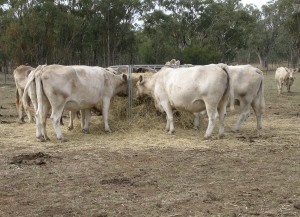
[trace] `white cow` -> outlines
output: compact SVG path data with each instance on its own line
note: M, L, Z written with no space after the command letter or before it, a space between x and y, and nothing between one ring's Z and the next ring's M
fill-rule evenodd
M287 88L287 91L290 92L290 89L293 83L295 78L293 73L298 71L297 67L296 69L291 69L284 67L278 67L275 73L275 79L277 83L278 93L278 95L281 95L282 93L282 87L284 84Z
M31 102L33 106L35 113L37 110L37 104L36 89L35 84L32 84L25 93L25 88L26 84L24 86L23 92L23 96L20 100L22 103L26 114L29 114L31 118L31 122L33 122L33 118L31 117L31 113L30 113L32 109L30 108L29 107L29 103ZM33 69L29 74L27 78L26 83L29 81L27 80L34 79L34 75L36 72L37 71L41 70L42 68L46 66L47 65L40 65L36 68L33 68ZM63 123L63 119L61 116L60 123L61 125L65 125ZM30 121L30 118L29 119Z
M62 134L60 127L59 121L62 114L63 110L76 111L80 110L89 111L92 108L96 108L103 111L103 115L105 130L111 132L111 130L108 124L108 112L110 105L110 100L114 95L122 93L127 95L127 76L124 74L120 75L116 75L100 67L80 66L79 65L73 66L51 65L43 67L41 70L36 70L33 76L29 80L25 88L25 92L31 86L36 85L36 94L38 106L36 120L37 118L36 135L38 141L43 141L49 139L46 132L46 121L48 111L52 108L51 117L58 140L67 141ZM89 112L85 112L86 117L85 118L87 124L90 117Z
M22 97L23 99L23 94L26 84L28 80L28 76L33 69L34 71L34 68L30 66L23 65L19 65L14 71L13 74L15 82L16 88L16 106L18 113L18 118L19 122L23 123L24 121L23 108ZM29 109L25 110L25 111L27 115L28 119L29 122L33 122L33 118L32 117Z
M234 98L236 104L240 105L241 114L238 120L233 129L233 131L239 131L242 123L246 120L250 113L250 106L252 107L255 113L257 121L257 128L259 131L262 127L262 115L265 107L264 92L264 81L263 72L257 68L250 65L240 65L238 66L228 66L231 79L234 91ZM199 112L195 116L194 124L195 128L199 128Z
M85 110L75 111L70 111L69 114L69 119L68 130L70 130L70 131L74 129L74 120L76 116L79 118L80 118L81 124L81 126L82 132L88 134L89 132L89 128L88 123L89 125L89 120L88 120L91 115L91 110L89 109ZM114 68L109 67L104 69L116 75L118 75L122 74L121 69L122 68L118 68L117 70ZM92 111L97 114L102 115L102 111L100 111L95 108L93 108ZM121 95L119 96L124 96L121 92ZM79 116L80 113L80 117Z
M154 99L156 108L161 111L165 111L167 115L167 122L166 129L170 134L174 133L173 113L172 112L173 109L192 112L200 112L206 109L208 114L209 120L208 126L204 138L206 139L210 138L216 121L217 114L219 113L220 126L219 129L219 136L223 138L224 132L224 118L228 101L229 95L233 95L233 91L227 66L224 64L212 65L189 67L191 68L175 68L164 67L150 78L145 78L141 75L137 84L137 94L138 98L147 95L152 96ZM234 100L231 103L231 108L233 109Z

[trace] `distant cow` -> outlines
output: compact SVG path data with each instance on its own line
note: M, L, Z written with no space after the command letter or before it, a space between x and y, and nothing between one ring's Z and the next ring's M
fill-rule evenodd
M219 132L219 136L223 138L224 132L224 118L229 95L233 95L233 90L231 84L230 77L228 73L228 67L224 64L212 65L190 67L190 68L175 68L164 67L150 78L146 78L141 75L137 84L137 96L142 97L146 95L152 96L154 99L156 108L161 111L165 111L167 115L167 122L166 129L170 134L174 133L173 113L173 109L192 112L200 112L206 109L208 114L209 120L208 127L205 134L204 139L210 138L216 122L216 118L218 113L220 122ZM233 110L233 100L231 103L231 107Z
M282 87L284 84L287 88L287 91L290 92L290 89L293 83L295 78L294 73L298 71L298 69L291 69L284 67L278 67L275 73L275 79L277 83L278 93L280 96L282 93Z
M40 70L35 72L34 76L29 80L25 88L25 92L32 85L36 85L36 93L38 105L36 120L38 118L36 129L37 130L36 134L38 141L43 141L49 139L46 132L46 124L47 114L51 107L52 110L51 117L58 140L67 141L62 134L59 123L60 118L64 109L69 111L88 110L95 107L98 109L103 111L103 115L105 130L110 132L111 130L108 124L108 112L110 105L110 101L113 96L120 93L127 94L128 85L127 84L127 76L124 74L120 75L116 75L100 67L78 66L49 65ZM88 111L85 118L88 124L89 116Z
M165 64L166 66L179 67L180 65L180 60L173 59L171 60L166 62Z
M19 122L24 122L23 107L22 99L24 90L27 82L28 80L28 76L33 69L34 71L34 68L30 66L22 65L20 65L15 69L13 73L16 87L16 106L18 113L18 118ZM33 122L33 119L29 110L30 109L25 110L25 111L27 115L29 120L27 121L32 122Z
M237 66L228 66L234 91L234 97L236 104L240 105L241 114L238 120L233 129L234 132L240 130L241 125L246 119L250 113L250 106L252 107L255 113L257 121L257 128L258 130L262 128L262 114L264 110L265 106L264 93L264 81L263 72L257 68L250 65L241 65ZM195 114L195 119L194 123L196 128L200 127L199 126L199 113Z

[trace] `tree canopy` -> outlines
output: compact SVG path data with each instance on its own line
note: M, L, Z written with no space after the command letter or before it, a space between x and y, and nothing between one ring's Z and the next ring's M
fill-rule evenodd
M173 58L180 59L182 63L193 64L205 64L221 62L228 63L243 63L260 62L262 67L268 67L269 62L287 62L293 65L300 64L300 4L292 0L273 0L259 9L253 5L242 5L240 0L174 0L156 1L144 0L80 0L0 0L0 66L27 64L34 66L41 64L80 64L106 66L120 64L161 64Z

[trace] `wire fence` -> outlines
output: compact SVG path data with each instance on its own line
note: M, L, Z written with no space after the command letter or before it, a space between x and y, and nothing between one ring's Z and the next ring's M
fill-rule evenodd
M1 73L0 71L0 85L10 85L15 84L14 78L12 73Z

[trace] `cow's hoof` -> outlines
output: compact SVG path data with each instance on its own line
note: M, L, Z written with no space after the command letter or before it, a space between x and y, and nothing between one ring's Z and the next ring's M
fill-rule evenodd
M39 142L45 142L47 141L43 138L45 137L36 137L36 141Z
M175 130L172 130L168 131L168 134L173 135L175 134Z
M82 129L82 133L87 134L89 134L89 130L85 129Z
M112 133L112 130L110 129L105 129L105 132L110 133Z
M73 129L73 127L68 127L68 131L74 130Z
M204 136L204 140L209 140L211 137L212 136Z
M68 142L68 139L64 138L62 138L60 139L61 143Z
M219 134L219 139L222 139L226 137L224 136L226 135L222 134L220 136Z

